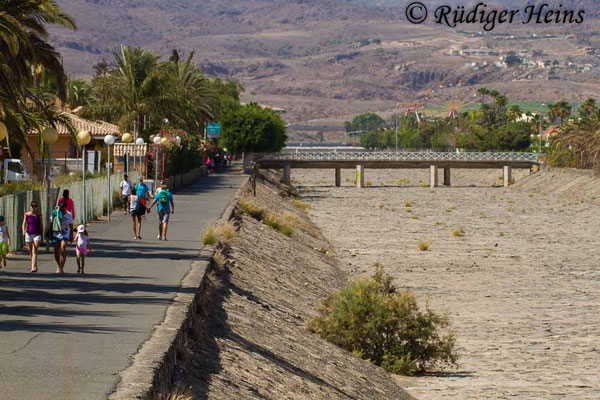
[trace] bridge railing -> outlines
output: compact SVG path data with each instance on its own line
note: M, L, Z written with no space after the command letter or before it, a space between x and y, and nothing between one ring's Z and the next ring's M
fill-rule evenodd
M256 160L275 161L416 161L425 162L430 161L434 162L443 161L467 161L500 162L504 161L521 162L538 162L538 153L496 152L466 152L462 153L450 152L297 152L299 153L279 154L268 154L256 155Z

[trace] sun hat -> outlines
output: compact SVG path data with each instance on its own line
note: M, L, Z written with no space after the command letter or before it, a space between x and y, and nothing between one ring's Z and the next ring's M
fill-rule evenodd
M85 232L85 225L81 224L83 225L79 225L77 228L77 232L79 233L81 233Z

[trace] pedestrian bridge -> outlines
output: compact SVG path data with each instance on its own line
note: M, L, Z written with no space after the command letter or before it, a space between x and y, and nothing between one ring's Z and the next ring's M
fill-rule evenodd
M451 168L476 169L502 169L504 176L504 185L509 186L512 180L512 169L517 168L537 170L539 166L538 153L499 152L354 152L334 152L302 152L286 154L264 154L255 156L255 164L258 168L277 169L284 169L284 183L290 184L291 168L318 169L335 169L335 186L341 186L341 169L356 169L357 173L356 187L364 187L364 168L379 169L430 169L430 187L438 187L438 169L442 168L444 172L444 186L451 186Z

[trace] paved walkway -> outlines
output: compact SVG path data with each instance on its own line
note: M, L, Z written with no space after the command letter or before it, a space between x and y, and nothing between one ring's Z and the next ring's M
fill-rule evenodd
M168 242L157 241L157 217L155 206L142 227L142 241L132 241L131 217L116 212L111 223L100 222L89 225L94 251L87 260L85 277L77 275L73 246L70 245L64 276L55 276L55 265L50 255L41 255L38 274L29 274L29 257L21 255L9 259L8 267L0 272L0 398L31 399L103 399L112 392L118 380L118 373L129 365L130 358L150 335L153 327L162 321L166 308L177 291L181 280L188 271L201 246L201 236L206 223L218 219L244 177L238 174L226 173L202 179L174 194L176 213L171 216Z

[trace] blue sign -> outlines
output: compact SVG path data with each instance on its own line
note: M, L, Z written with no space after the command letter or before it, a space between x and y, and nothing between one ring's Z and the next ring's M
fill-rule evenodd
M207 123L207 137L212 139L216 138L220 138L221 130L221 124L219 123Z

